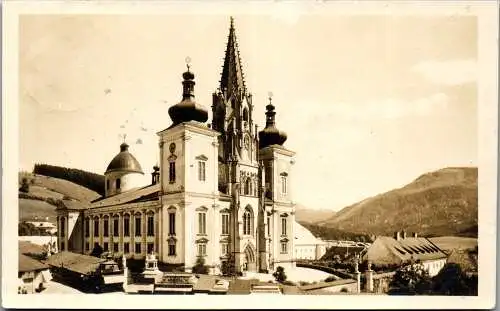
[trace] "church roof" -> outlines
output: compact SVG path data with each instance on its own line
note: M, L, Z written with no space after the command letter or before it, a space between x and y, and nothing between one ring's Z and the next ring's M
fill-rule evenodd
M364 259L370 261L375 264L402 264L414 260L426 261L446 258L447 256L444 252L427 238L417 237L412 237L396 239L392 237L384 236L380 236L372 244L364 256Z
M100 207L117 205L135 202L152 201L158 200L160 188L160 184L156 184L134 189L111 196L95 200L91 204L91 208L95 208Z
M323 243L323 241L322 241L317 238L307 229L297 222L294 223L295 244L298 245L309 245Z
M234 25L234 20L231 16L230 22L230 26L227 44L227 47L225 53L223 68L221 76L220 84L220 88L223 92L227 90L226 96L229 97L236 93L237 90L245 92L245 86L244 77L242 67Z
M112 160L109 164L106 170L105 174L112 172L118 171L123 172L138 173L143 174L141 166L137 160L128 150L129 145L123 142L120 146L120 151Z

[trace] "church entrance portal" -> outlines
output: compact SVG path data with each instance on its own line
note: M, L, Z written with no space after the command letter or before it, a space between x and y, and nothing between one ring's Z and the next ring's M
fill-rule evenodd
M244 251L243 264L243 270L246 271L256 271L256 266L255 249L252 244L248 244L245 249Z

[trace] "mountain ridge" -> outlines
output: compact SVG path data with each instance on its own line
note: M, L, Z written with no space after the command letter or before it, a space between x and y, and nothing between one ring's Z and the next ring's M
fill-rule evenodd
M366 234L387 235L400 230L414 231L425 235L446 235L463 234L470 236L477 235L477 178L478 170L474 167L449 167L427 173L421 175L405 186L388 191L368 198L339 210L334 216L314 224L341 230Z

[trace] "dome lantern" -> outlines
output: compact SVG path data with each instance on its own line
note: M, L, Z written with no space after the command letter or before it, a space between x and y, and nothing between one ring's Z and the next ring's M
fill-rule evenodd
M269 103L266 107L266 125L264 129L259 132L259 148L264 148L271 145L283 145L287 138L287 134L284 132L277 129L275 125L275 117L276 113L275 111L275 107L272 103L272 98L273 94L269 91Z
M174 126L181 123L191 121L195 121L203 123L208 120L208 110L201 105L195 102L194 97L194 88L195 82L194 80L195 76L190 70L190 59L188 56L186 59L187 71L183 73L183 88L182 101L174 106L170 107L168 112Z

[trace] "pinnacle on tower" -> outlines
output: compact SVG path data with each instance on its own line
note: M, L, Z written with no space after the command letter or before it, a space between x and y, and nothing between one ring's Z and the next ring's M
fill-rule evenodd
M241 59L238 47L235 31L234 24L234 20L232 16L230 19L230 26L227 44L227 47L225 53L223 68L221 76L220 87L221 90L226 90L227 94L225 96L230 97L235 93L239 91L245 91L245 87L244 76L242 70Z

